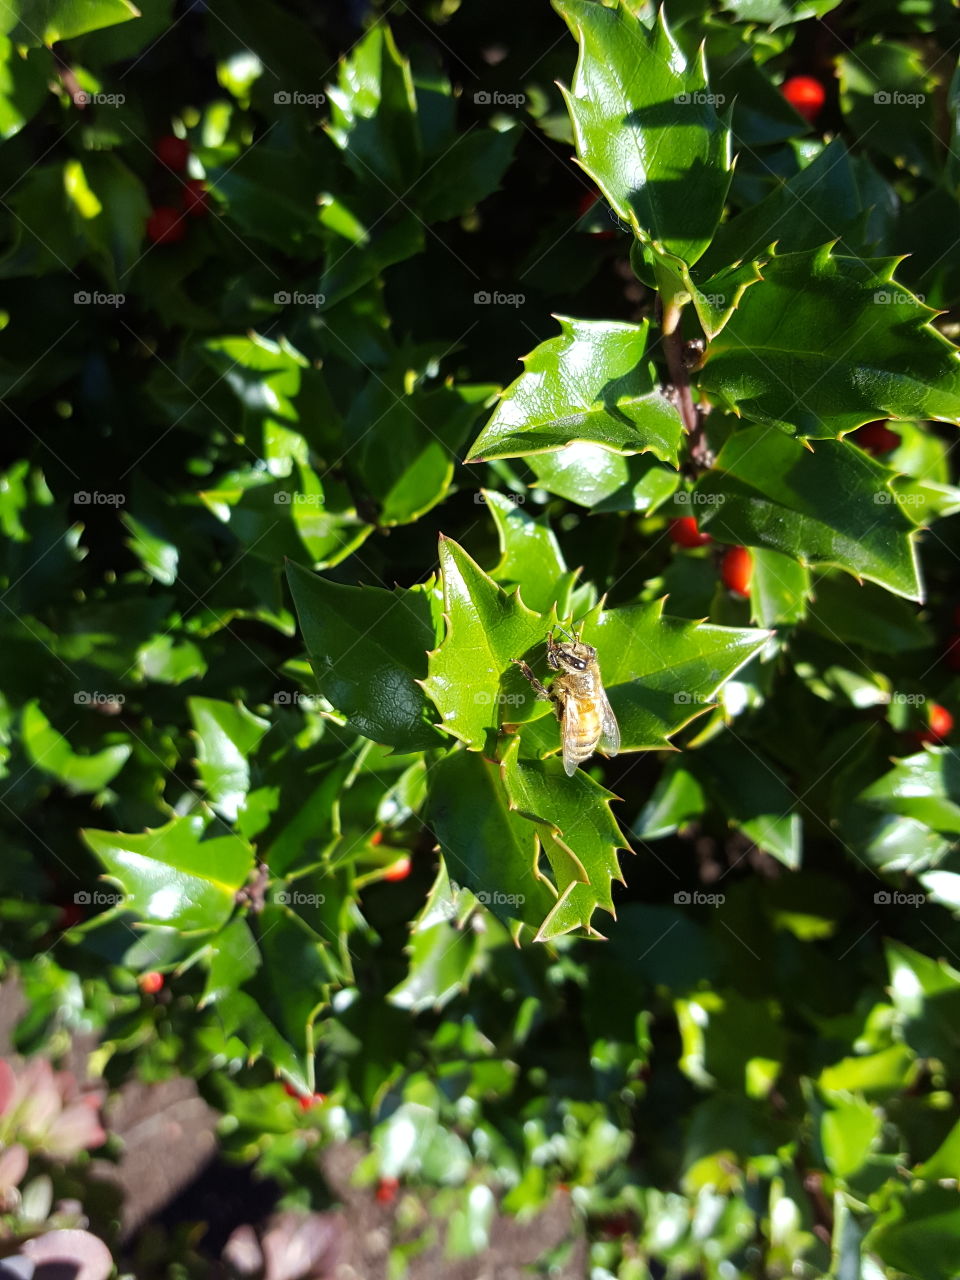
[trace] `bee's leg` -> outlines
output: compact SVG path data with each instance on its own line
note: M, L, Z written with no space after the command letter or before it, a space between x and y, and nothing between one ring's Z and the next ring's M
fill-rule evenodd
M528 664L522 660L518 659L511 660L519 666L524 676L530 683L538 699L545 700L551 700L551 695L547 689L536 676Z

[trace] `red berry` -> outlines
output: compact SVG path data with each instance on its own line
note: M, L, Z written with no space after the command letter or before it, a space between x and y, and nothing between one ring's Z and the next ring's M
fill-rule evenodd
M209 200L205 181L197 179L190 179L185 185L182 200L182 206L188 215L195 217L202 217L207 215L209 211Z
M960 633L952 637L948 643L944 656L947 664L953 671L960 671Z
M377 846L381 844L383 839L383 833L381 830L377 830L370 836L370 845Z
M884 421L876 421L864 425L851 435L855 443L868 452L875 456L881 456L895 449L901 442L901 436L889 429Z
M297 1101L301 1109L305 1111L326 1101L326 1095L318 1092L311 1094L303 1094L288 1082L284 1081L283 1086L284 1090L289 1097Z
M801 75L789 78L782 86L783 95L793 108L807 121L812 122L822 109L826 98L825 90L820 81L808 76Z
M935 740L941 740L947 737L952 732L954 725L953 715L943 706L935 702L930 702L928 712L929 730Z
M56 927L61 930L67 930L82 922L85 918L85 913L80 905L75 902L62 904L56 923Z
M745 597L749 596L749 592L753 566L753 560L750 551L744 546L731 547L725 554L721 562L721 579L730 591Z
M146 231L148 239L155 244L175 243L183 240L186 233L186 226L183 215L170 206L158 206L151 213L146 224Z
M172 134L161 136L155 144L155 154L159 162L176 172L183 172L186 168L190 154L189 142Z
M395 1200L399 1185L398 1179L391 1177L384 1177L379 1180L375 1195L377 1202L381 1204L390 1204Z
M670 534L672 539L677 545L687 548L702 546L712 541L710 535L699 531L696 518L692 516L673 518L670 523Z
M140 975L138 982L139 987L144 994L152 995L158 993L164 986L164 977L159 971L149 971Z
M383 878L388 881L394 882L403 880L410 874L411 866L411 860L408 856L404 856L399 859L387 867L384 873Z

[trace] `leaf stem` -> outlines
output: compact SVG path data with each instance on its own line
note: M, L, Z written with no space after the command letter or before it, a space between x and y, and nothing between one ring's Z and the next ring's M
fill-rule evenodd
M674 298L662 304L661 327L664 351L671 381L676 393L677 403L685 429L689 437L689 451L691 459L698 468L706 469L711 464L710 453L704 431L704 415L694 401L691 387L690 374L680 322L683 308Z

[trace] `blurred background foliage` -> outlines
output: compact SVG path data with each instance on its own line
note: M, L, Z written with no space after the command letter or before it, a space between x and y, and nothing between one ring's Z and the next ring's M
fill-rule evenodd
M484 1251L495 1209L532 1217L563 1188L589 1233L591 1276L954 1276L959 1234L960 765L948 739L958 697L957 532L949 519L922 533L923 607L827 569L764 605L761 561L750 602L723 587L716 548L679 546L669 535L677 476L648 455L550 454L465 467L462 460L520 355L557 333L555 314L637 321L653 315L654 296L630 269L630 239L572 160L572 130L555 80L571 80L575 47L549 5L451 0L404 4L140 0L24 0L5 9L0 88L0 394L3 410L0 575L0 962L30 1003L14 1034L18 1051L61 1056L79 1034L95 1039L92 1066L110 1088L186 1074L218 1112L221 1151L276 1185L285 1208L324 1207L318 1148L362 1138L359 1184L431 1196L450 1258ZM500 584L536 586L578 568L584 607L606 590L615 606L662 597L677 617L776 628L778 644L725 685L720 705L676 737L682 753L625 755L592 769L611 791L628 851L603 942L523 944L439 862L423 812L428 741L401 755L362 736L316 690L283 571L286 559L345 587L409 588L432 579L440 532L456 539ZM949 4L673 0L669 19L688 54L705 39L712 86L731 106L736 154L731 211L765 209L756 229L801 250L837 238L856 256L908 255L897 274L954 328L958 319L956 9ZM889 469L939 485L938 514L954 510L952 427L902 423L880 454ZM808 120L783 100L782 82L802 72L826 85L826 103ZM187 1247L141 1262L137 1275L204 1273ZM422 1246L395 1239L390 1274L400 1275ZM563 1249L541 1271L566 1275ZM879 92L923 101L877 103Z

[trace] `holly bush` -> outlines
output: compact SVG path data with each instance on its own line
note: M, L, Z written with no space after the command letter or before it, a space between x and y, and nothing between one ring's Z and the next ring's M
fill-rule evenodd
M393 1275L441 1230L451 1258L484 1250L495 1208L530 1216L565 1189L589 1231L592 1275L953 1277L960 1234L960 757L949 742L960 699L953 438L960 417L957 13L945 0L667 0L560 0L526 7L467 0L315 8L304 1L12 0L4 10L0 99L3 459L0 957L27 997L17 1048L58 1055L80 1030L96 1037L93 1065L110 1086L187 1074L219 1110L222 1151L277 1181L291 1207L324 1204L317 1148L351 1138L366 1144L355 1177L392 1197L401 1182L434 1207L393 1247ZM546 637L566 631L592 646L623 741L615 759L596 754L568 778L559 757L563 727L515 662L548 679Z

